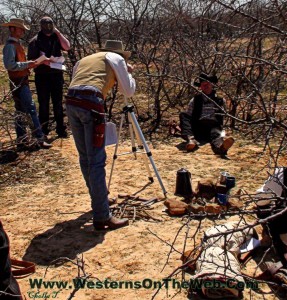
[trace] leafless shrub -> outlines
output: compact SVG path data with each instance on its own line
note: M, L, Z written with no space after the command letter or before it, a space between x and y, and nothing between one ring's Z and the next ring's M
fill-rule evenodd
M65 1L54 0L48 1L14 0L4 2L9 13L5 17L16 16L24 18L32 24L32 29L27 39L33 36L38 30L39 19L46 14L52 16L56 24L72 43L68 56L69 75L76 61L82 57L95 51L97 46L102 46L106 39L122 39L133 54L131 58L137 66L136 74L138 85L138 94L146 96L146 102L141 104L141 99L134 100L141 119L147 123L148 131L152 134L165 124L166 120L178 113L197 91L193 84L194 79L200 72L215 73L220 79L217 89L219 94L225 97L228 103L227 110L223 112L228 118L227 124L234 130L238 130L248 138L261 142L264 150L268 150L273 157L275 165L278 157L286 148L286 91L285 87L286 37L286 20L287 8L284 1L224 1L216 0L202 1L120 0L111 2L103 0Z

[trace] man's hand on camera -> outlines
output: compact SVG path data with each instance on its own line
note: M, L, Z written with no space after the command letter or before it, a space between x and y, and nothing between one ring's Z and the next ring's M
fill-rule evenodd
M134 69L134 67L128 63L127 64L127 68L129 73L132 73Z

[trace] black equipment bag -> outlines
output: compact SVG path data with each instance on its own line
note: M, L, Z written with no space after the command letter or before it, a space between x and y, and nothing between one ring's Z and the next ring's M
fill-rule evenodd
M11 266L11 262L9 252L9 240L7 235L0 220L0 300L23 300L18 283L17 282L12 273Z

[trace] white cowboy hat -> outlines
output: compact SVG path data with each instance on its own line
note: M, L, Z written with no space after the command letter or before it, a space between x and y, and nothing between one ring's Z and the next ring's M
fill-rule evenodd
M25 30L30 30L30 26L24 24L24 20L23 19L15 18L11 18L9 22L5 23L2 23L1 26L8 27L10 26L17 27L21 28Z
M254 197L256 201L256 205L260 206L264 206L269 205L275 202L276 200L276 196L271 192L260 192L256 191L258 192Z
M98 50L103 51L109 51L117 53L124 56L125 59L127 59L130 57L131 53L130 51L126 51L124 50L122 41L116 40L107 40L104 47L102 48L97 48Z

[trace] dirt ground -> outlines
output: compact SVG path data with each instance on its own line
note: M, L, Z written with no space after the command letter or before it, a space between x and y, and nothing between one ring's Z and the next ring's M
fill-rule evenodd
M25 159L19 164L15 163L1 189L1 219L10 239L12 257L36 262L36 273L18 281L25 299L71 299L70 294L74 295L74 299L100 300L131 299L168 299L188 299L187 289L173 286L158 291L148 285L153 281L161 281L182 264L180 257L183 250L192 247L192 241L189 237L197 228L199 220L191 220L188 234L184 218L169 216L163 203L164 199L161 188L156 178L154 184L149 184L148 175L142 160L142 153L136 161L132 155L120 156L116 162L110 190L110 197L117 197L119 193L135 194L148 199L156 197L161 201L151 206L149 213L154 219L133 221L128 227L113 231L94 231L92 225L90 199L78 163L78 156L72 136L67 139L54 139L52 149L32 152L29 158ZM267 172L264 168L268 161L263 157L258 161L261 150L260 145L255 146L238 139L229 153L230 160L223 160L212 153L209 144L204 145L196 153L186 153L182 148L182 140L178 138L168 138L163 142L149 143L155 163L167 192L167 198L183 199L174 196L177 170L184 167L192 173L192 185L195 189L197 181L208 176L216 180L221 170L226 170L237 178L235 190L241 189L253 193L267 179ZM107 284L101 288L85 287L73 292L73 281L78 275L82 276L83 272L78 273L77 259L89 281L117 282L112 285ZM247 288L244 293L244 299L282 299L266 286L261 286L266 293L256 293ZM212 219L203 219L201 223L198 237L202 236L205 230L215 224ZM106 171L109 178L114 148L108 146ZM145 281L146 288L132 288L124 286L126 282ZM33 286L36 280L55 282L53 287ZM119 153L130 150L129 140L120 143ZM250 261L248 265L249 270L255 269L255 261ZM182 279L182 273L172 277L179 283ZM67 283L67 287L56 285L60 283ZM26 153L22 153L18 160L23 159ZM114 287L120 282L124 282L121 287ZM217 223L224 223L229 218L223 219ZM190 274L185 274L186 281L190 278ZM248 221L253 222L253 218L249 216Z

